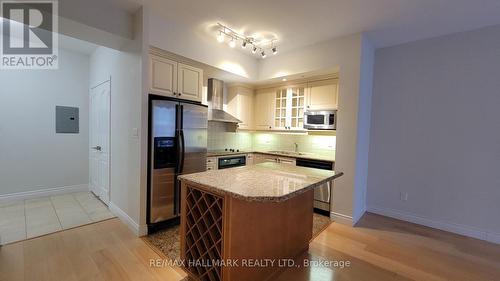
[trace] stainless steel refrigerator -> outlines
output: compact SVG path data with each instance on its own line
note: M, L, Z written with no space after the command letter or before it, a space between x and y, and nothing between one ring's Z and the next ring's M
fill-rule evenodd
M150 115L149 123L150 147L150 157L148 191L149 200L148 209L148 227L178 218L180 214L180 183L177 178L178 175L206 171L207 135L207 107L201 104L189 103L171 99L155 99L150 97L149 105Z

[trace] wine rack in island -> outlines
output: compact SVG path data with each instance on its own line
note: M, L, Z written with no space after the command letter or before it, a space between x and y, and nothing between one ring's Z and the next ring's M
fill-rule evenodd
M181 258L184 262L184 268L191 280L206 281L240 281L273 280L283 269L275 265L254 267L244 265L242 260L261 260L268 259L273 260L292 259L308 249L312 233L313 190L307 191L292 198L281 201L271 201L264 199L251 199L233 196L232 194L193 182L181 179L181 226L180 231L181 245Z

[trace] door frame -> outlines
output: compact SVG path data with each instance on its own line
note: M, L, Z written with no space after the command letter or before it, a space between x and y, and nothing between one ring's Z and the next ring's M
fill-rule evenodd
M90 145L90 137L91 139L90 128L91 124L90 120L91 116L90 103L90 97L92 90L108 82L109 82L109 118L108 143L108 198L108 202L102 201L102 199L97 196L99 200L106 204L108 207L111 202L111 168L112 162L111 143L112 143L111 139L112 135L111 133L112 127L111 128L112 100L112 78L110 75L109 78L90 87L89 96L89 147ZM90 172L91 174L90 166L91 164L89 160L89 191L90 189Z

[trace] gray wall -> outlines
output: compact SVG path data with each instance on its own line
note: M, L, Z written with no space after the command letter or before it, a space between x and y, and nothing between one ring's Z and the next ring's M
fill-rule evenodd
M369 165L367 209L390 215L492 241L500 241L500 152L500 28L497 26L378 50L376 54ZM400 192L408 193L408 201L400 200Z
M88 184L88 101L89 79L89 56L78 53L61 49L59 54L60 60L58 70L0 70L0 195L76 185ZM55 109L56 105L80 107L80 134L55 134Z

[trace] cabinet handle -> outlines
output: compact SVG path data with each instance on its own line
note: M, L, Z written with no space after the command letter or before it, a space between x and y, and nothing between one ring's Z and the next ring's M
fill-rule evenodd
M181 93L179 91L178 95L181 96Z

